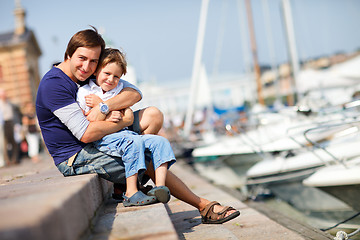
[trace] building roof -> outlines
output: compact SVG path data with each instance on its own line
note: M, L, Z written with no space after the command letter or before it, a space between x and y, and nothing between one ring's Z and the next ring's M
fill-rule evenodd
M34 34L33 31L26 29L26 30L23 34L19 35L15 34L15 32L14 31L5 33L0 33L0 48L6 47L10 47L18 45L24 43L29 43L33 44L36 50L38 51L39 55L41 55L41 51Z

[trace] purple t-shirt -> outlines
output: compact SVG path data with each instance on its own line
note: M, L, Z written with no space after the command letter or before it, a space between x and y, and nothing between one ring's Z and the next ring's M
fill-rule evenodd
M36 102L36 110L39 123L45 143L49 152L53 158L56 165L66 160L81 150L86 144L78 140L83 136L79 133L81 136L76 137L65 124L66 122L66 118L71 118L71 116L75 116L80 117L76 110L76 96L78 88L78 85L74 82L61 70L55 67L53 67L50 71L46 73L40 83L38 90ZM89 123L83 115L79 106L78 108L84 119L73 119L70 121L82 121L82 124L85 128L82 133L84 133ZM60 120L59 116L55 115L55 111L63 112L68 108L69 116L61 115L65 118Z

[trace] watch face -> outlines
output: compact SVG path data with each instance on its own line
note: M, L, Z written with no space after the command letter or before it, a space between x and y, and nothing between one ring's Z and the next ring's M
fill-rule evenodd
M105 114L107 114L109 110L108 106L105 104L101 104L100 107L100 111Z

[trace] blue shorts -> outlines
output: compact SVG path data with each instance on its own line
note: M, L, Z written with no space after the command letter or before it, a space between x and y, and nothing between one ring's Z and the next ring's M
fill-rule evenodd
M145 150L150 150L152 162L155 170L161 165L168 162L168 169L176 160L169 141L165 138L161 136L149 134L141 135L129 130L121 130L121 131L111 134L105 136L101 139L94 142L94 146L100 151L112 156L121 157L124 164L127 178L143 171L146 170L145 155Z
M94 147L93 143L89 143L78 153L71 167L67 165L68 161L65 161L57 165L57 167L61 173L65 176L71 176L75 175L93 173L97 173L100 177L112 182L117 183L126 184L126 179L125 168L121 157L111 156L104 153L100 151ZM134 131L140 132L139 117L139 110L134 113L134 123L132 127ZM149 180L148 176L144 177L144 172L138 174L139 181L143 184ZM151 152L145 152L145 162L146 168L151 160Z

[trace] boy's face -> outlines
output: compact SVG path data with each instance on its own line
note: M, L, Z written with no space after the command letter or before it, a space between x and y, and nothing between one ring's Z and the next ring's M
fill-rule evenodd
M89 47L81 47L77 48L73 55L68 59L70 62L70 73L68 74L71 79L75 82L82 81L84 81L93 74L96 69L101 51L101 46L96 46L98 47L87 48Z
M106 65L102 69L98 70L96 74L96 81L97 85L101 87L103 91L105 91L106 92L115 88L119 82L121 75L122 77L123 72L121 67L116 63L110 63Z

